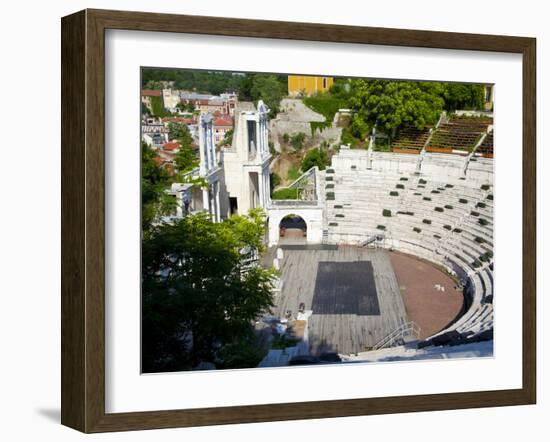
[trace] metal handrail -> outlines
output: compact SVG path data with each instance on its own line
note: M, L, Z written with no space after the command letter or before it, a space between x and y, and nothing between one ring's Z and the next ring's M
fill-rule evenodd
M419 339L421 329L419 325L412 321L402 324L402 325L395 330L372 347L372 350L378 350L383 348L390 347L397 339L402 338L407 335L412 335Z

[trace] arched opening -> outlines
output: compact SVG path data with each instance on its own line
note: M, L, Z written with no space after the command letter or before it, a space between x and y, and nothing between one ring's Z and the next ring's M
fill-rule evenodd
M284 243L305 244L307 241L307 225L305 221L300 215L290 214L282 218L279 224L279 242Z

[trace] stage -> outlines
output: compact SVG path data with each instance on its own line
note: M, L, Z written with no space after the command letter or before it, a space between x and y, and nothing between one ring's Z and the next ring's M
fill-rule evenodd
M282 291L275 299L274 314L282 318L289 309L295 317L301 302L305 304L305 309L313 311L308 327L310 350L313 355L319 355L326 352L336 352L342 354L349 354L363 351L373 346L408 320L396 277L388 253L384 251L351 246L329 247L294 247L284 247L284 257L281 268L283 283Z

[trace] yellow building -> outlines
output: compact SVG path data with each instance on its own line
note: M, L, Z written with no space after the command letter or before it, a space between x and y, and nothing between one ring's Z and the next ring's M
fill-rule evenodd
M309 96L321 92L327 92L333 84L333 77L307 76L288 75L288 92L289 96L296 96L302 93Z

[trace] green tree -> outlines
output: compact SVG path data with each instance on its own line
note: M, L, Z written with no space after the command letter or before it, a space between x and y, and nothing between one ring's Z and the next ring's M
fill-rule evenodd
M483 85L475 84L447 83L445 85L445 90L443 96L445 100L445 106L447 110L452 111L459 109L473 109L482 110L484 106L485 91Z
M170 140L176 140L180 145L179 151L176 154L175 158L176 166L179 172L186 172L198 166L198 160L192 147L193 139L186 124L172 122L168 124L168 132Z
M209 362L221 367L241 366L244 360L257 360L259 355L250 349L253 342L253 322L273 305L271 292L274 272L255 265L246 265L246 259L250 251L263 249L262 241L265 228L265 214L259 210L253 210L246 216L233 216L220 223L214 223L206 213L187 216L176 223L156 226L151 236L143 241L142 266L142 331L142 363L144 372L173 371L192 369L202 362ZM249 349L242 348L244 355L231 351L231 346L238 342L245 342Z
M176 106L176 108L177 108L183 112L187 112L192 113L195 111L195 106L191 103L185 103L180 101Z
M329 163L329 159L326 151L319 148L314 148L307 153L302 161L301 166L302 171L305 172L312 167L317 166L320 170L324 170Z
M165 189L171 184L171 178L164 168L159 167L155 161L156 154L146 143L142 143L141 150L141 188L142 210L142 228L144 236L148 235L153 221L160 216L167 214L175 208L175 200L165 193Z
M270 110L270 115L273 116L279 112L280 106L280 102L284 95L285 91L276 75L256 75L252 78L252 82L250 90L250 96L253 101L263 100L264 102Z
M378 80L351 80L351 94L350 103L355 112L352 123L351 129L354 136L363 138L374 125L393 137L400 127L408 125L421 129L425 127L436 123L445 104L442 96L444 92L444 84L432 82L396 81Z

